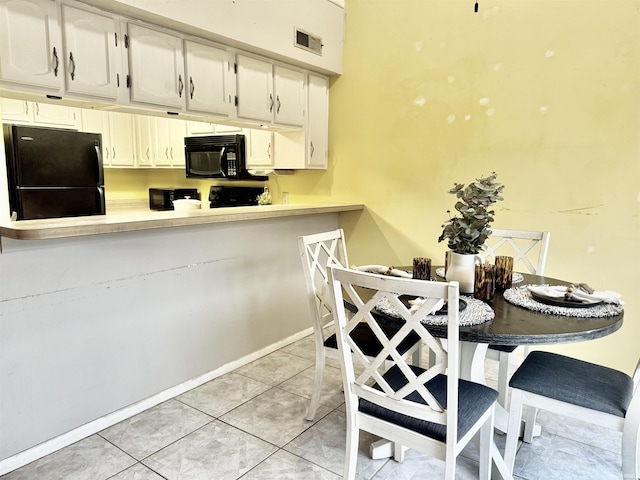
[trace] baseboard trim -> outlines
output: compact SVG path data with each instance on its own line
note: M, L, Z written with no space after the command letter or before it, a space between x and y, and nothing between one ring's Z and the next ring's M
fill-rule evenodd
M168 400L243 366L313 333L311 327L289 337L211 371L170 388L157 394L104 416L5 459L0 461L0 476L8 473L107 428Z

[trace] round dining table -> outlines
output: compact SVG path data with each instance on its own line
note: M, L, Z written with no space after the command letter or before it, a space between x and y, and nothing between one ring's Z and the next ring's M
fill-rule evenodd
M586 318L538 312L508 302L504 297L504 291L496 290L491 300L485 302L494 310L494 318L478 325L459 327L460 349L460 377L479 383L486 384L485 373L485 358L489 344L533 346L579 342L600 338L615 333L623 324L623 312L610 316ZM568 285L572 283L548 277L523 273L521 282L512 286L531 285ZM497 402L495 414L495 428L506 433L508 412ZM492 448L492 456L503 478L511 478L511 473L506 470L495 444ZM371 451L372 455L378 458L388 456L389 448L382 440ZM436 337L446 339L446 326L426 325L427 329ZM446 281L437 275L438 269L434 267L432 271L432 279ZM411 273L412 267L397 267L397 268Z

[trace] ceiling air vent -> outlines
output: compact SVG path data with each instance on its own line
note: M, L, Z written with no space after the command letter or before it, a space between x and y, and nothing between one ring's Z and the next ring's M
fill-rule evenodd
M294 44L295 46L309 51L322 56L322 41L320 37L314 36L300 29L295 28L295 32Z

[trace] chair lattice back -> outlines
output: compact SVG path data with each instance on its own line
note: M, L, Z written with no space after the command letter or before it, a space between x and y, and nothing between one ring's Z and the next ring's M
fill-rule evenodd
M481 257L485 260L494 260L496 255L505 255L514 257L514 270L517 270L517 264L524 265L529 273L540 275L544 275L544 271L548 247L550 236L550 232L506 230L500 229L493 229L491 235L485 245L485 250L480 253Z
M448 411L457 412L458 335L459 312L458 305L459 294L457 282L448 283L396 278L334 267L330 270L330 287L336 305L342 305L345 300L355 306L348 319L344 309L337 309L336 315L338 343L341 355L347 407L357 405L357 398L362 398L380 406L407 415L447 426L447 432L455 439L456 415L447 416ZM397 350L398 345L412 332L416 332L425 344L433 351L437 360L425 370L412 368ZM441 307L444 300L448 300L448 352L421 322L425 315ZM361 322L366 322L384 348L375 358L365 356L349 333ZM397 311L400 330L388 339L379 325L380 315L375 306L384 299ZM450 373L447 382L447 411L440 404L426 386L427 382L445 371ZM399 389L388 382L383 374L392 368L399 370L406 381ZM422 297L425 301L421 306L412 308L404 303L405 297ZM356 376L353 361L365 367ZM371 386L375 382L380 389Z
M337 229L333 231L299 237L298 242L305 278L310 306L314 320L314 326L321 331L323 326L334 320L331 300L328 291L328 278L327 267L331 265L338 266L348 266L348 261L343 230Z

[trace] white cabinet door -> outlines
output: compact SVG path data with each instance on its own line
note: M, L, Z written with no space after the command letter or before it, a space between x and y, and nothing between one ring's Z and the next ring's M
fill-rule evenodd
M130 167L134 166L134 144L132 115L125 113L104 111L88 109L82 110L82 131L102 134L102 143L103 163L106 166L117 167Z
M33 102L34 122L39 125L61 127L70 127L76 129L81 129L81 116L79 108L72 107L61 105L57 105L38 102Z
M183 108L186 91L182 47L182 41L180 37L137 25L128 23L129 42L130 96L131 101L175 108L179 110Z
M109 125L109 140L112 151L111 160L111 166L131 167L135 165L134 140L133 115L127 113L113 112L107 112Z
M82 132L97 133L101 134L101 141L103 166L107 167L111 165L111 157L112 153L109 136L109 128L108 113L109 112L91 109L82 109Z
M66 88L68 92L94 96L115 100L118 96L118 88L121 65L121 52L118 46L119 38L116 19L110 16L98 14L71 7L67 5L62 5L63 27L63 33L65 49L65 68Z
M82 125L80 110L81 109L67 106L2 98L2 120L5 122L67 128L80 129Z
M155 161L155 151L153 139L155 135L155 126L154 119L146 116L136 115L134 120L136 160L136 165L140 167L149 167L153 165Z
M235 88L231 74L231 64L229 60L230 54L225 50L191 41L185 41L185 55L187 92L186 97L188 110L229 116L233 110L235 99Z
M187 121L187 129L188 135L196 136L207 135L211 135L215 133L216 129L215 130L216 125L210 122L191 121Z
M275 115L274 119L276 123L297 126L302 126L304 123L306 106L305 73L276 65L274 68L274 75Z
M52 92L62 92L63 64L61 34L58 11L59 7L56 2L48 0L0 0L0 79L4 81L44 88Z
M185 156L184 139L187 134L186 121L179 119L168 118L168 137L169 147L168 151L171 165L173 167L180 167L184 168L186 163Z
M273 133L267 130L251 129L245 129L246 145L246 168L261 168L274 166L273 145Z
M34 120L33 107L33 103L26 101L2 98L1 100L1 105L2 121L8 123L32 124Z
M238 100L237 115L242 118L263 121L267 123L271 123L273 119L273 115L275 100L273 93L273 76L271 63L266 62L255 58L238 54L237 59L237 88Z
M310 74L308 82L308 109L307 144L307 168L326 169L328 164L328 78Z

